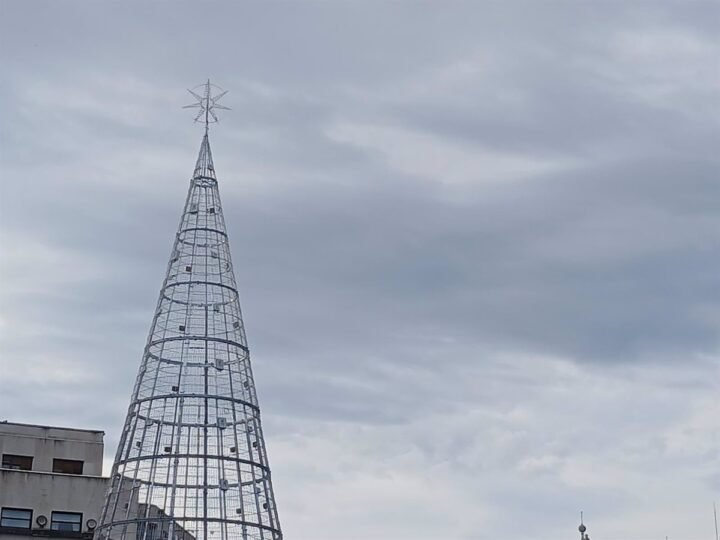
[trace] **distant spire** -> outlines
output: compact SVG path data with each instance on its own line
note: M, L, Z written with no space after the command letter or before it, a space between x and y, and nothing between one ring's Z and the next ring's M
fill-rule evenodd
M580 533L580 540L590 540L589 535L585 533L587 529L584 523L583 517L583 513L581 510L580 514L581 520L580 526L579 524L578 530Z
M187 90L193 97L197 99L197 102L183 107L184 108L194 108L199 109L197 114L194 118L195 122L204 122L205 126L205 133L208 133L210 123L217 123L219 120L214 110L230 110L230 108L217 103L228 91L223 89L211 83L209 78L206 83L199 85L192 89Z

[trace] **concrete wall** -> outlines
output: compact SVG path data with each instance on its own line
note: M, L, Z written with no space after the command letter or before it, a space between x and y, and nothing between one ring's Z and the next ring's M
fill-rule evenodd
M34 520L40 515L44 515L49 519L46 529L50 529L51 511L79 512L83 514L82 523L82 533L87 530L85 524L88 519L99 520L103 502L109 479L102 477L93 477L0 469L0 507L12 507L33 509L33 528L37 527ZM0 534L0 540L5 540L11 536Z
M102 475L103 445L104 432L100 431L83 430L0 422L0 454L11 454L33 456L33 471L53 472L53 459L57 458L62 459L80 460L84 462L83 475L98 476Z

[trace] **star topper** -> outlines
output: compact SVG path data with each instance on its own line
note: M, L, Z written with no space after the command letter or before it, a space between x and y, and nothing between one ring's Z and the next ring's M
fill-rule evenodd
M230 108L217 103L228 91L223 89L216 85L210 83L209 78L206 83L198 86L192 89L187 90L198 102L182 107L186 109L194 108L199 109L197 114L194 119L195 122L204 122L206 134L210 123L217 123L219 120L214 110L230 110Z

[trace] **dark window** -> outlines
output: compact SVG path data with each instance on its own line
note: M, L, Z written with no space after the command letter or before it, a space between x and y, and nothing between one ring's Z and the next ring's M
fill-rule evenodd
M74 474L79 475L83 474L83 468L84 462L79 460L57 459L53 459L53 472L56 473Z
M32 521L32 510L27 509L3 508L0 512L0 526L17 528L30 529Z
M146 523L141 523L138 529L138 533L137 538L140 540L158 540L159 538L157 528L157 523L151 523L144 524Z
M59 512L53 511L51 515L51 530L77 532L81 532L82 513Z
M19 470L32 470L33 456L26 456L7 454L2 454L2 468L5 468Z

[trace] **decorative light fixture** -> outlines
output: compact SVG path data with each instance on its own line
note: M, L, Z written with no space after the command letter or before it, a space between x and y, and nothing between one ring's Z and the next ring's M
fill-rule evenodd
M86 522L87 529L91 531L93 531L97 526L97 521L94 519L88 519Z
M38 515L36 519L37 524L40 528L44 528L47 524L48 522L48 518L44 515Z
M94 533L104 539L121 538L131 528L141 531L148 522L149 511L169 514L161 520L180 524L187 533L179 533L175 524L175 535L207 540L245 538L282 539L261 423L239 298L230 255L230 249L208 135L209 124L217 122L217 111L227 109L218 103L225 92L208 82L192 91L196 121L204 123L204 133L163 284L135 384L106 495L104 509ZM155 510L158 499L169 502L165 510ZM176 474L167 475L169 459ZM240 507L245 513L232 515Z

